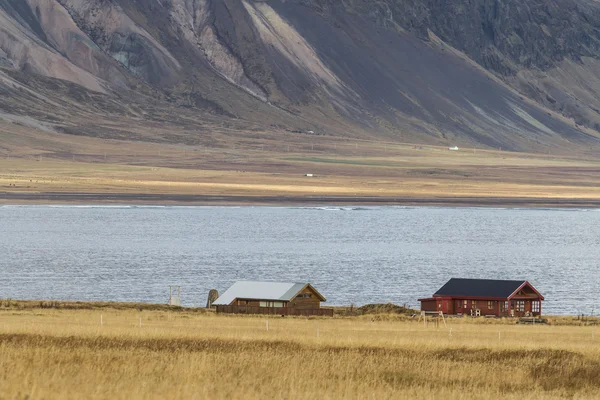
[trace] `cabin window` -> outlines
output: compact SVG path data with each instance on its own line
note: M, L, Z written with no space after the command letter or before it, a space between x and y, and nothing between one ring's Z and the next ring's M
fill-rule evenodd
M469 301L465 300L463 302L463 308L466 309L468 308L468 302Z
M298 295L297 298L311 298L312 296L312 294L308 293L302 293Z
M504 302L500 302L500 311L503 312L507 311L509 307L509 302L507 301L502 301Z
M461 304L460 300L457 300L456 303L456 308L459 309L461 308Z
M284 303L282 302L264 301L260 301L260 307L277 307L279 308L284 307Z
M533 301L532 304L532 312L540 312L540 302L538 301Z
M267 301L260 301L260 307L273 307L273 302Z
M517 301L516 304L516 311L520 312L524 312L525 308L525 301Z
M488 308L489 310L493 310L494 308L494 303L493 301L489 301L487 302Z
M472 309L476 309L477 307L477 301L473 301L475 300L471 301L471 307Z

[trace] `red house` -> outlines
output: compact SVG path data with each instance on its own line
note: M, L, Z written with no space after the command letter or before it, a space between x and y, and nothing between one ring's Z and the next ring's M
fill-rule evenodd
M470 279L462 279L452 278L430 298L419 299L422 311L437 312L441 311L445 314L456 315L484 316L489 315L503 317L540 316L542 311L542 302L545 298L527 281Z

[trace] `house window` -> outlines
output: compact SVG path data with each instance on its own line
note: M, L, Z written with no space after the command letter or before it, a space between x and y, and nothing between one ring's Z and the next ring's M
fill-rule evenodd
M533 301L532 304L532 312L539 313L541 308L540 301Z
M477 301L473 301L475 300L471 301L471 307L472 309L476 309L477 307Z
M487 304L488 304L488 308L489 310L493 310L494 308L494 302L492 301L488 301Z
M507 311L509 307L509 302L507 301L502 301L504 302L500 302L500 311L503 312Z
M465 300L463 302L463 308L466 309L468 308L468 302L469 301Z
M302 293L297 296L297 298L311 298L312 296L312 294L308 293Z
M260 301L259 303L260 307L272 307L279 308L284 307L284 302L276 301Z
M516 302L516 311L520 312L524 312L525 308L525 301L521 301L521 300Z

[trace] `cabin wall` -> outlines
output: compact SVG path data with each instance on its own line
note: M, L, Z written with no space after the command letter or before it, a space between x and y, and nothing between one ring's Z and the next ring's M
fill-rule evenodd
M284 307L280 308L266 307L257 307L242 305L216 305L216 313L235 314L249 314L272 315L278 315L283 316L287 315L294 316L333 316L333 309L324 308L314 309L300 309L293 307Z
M448 299L444 300L443 310L444 314L448 314L451 315L455 314L455 302L452 300L454 299Z
M500 316L500 301L494 300L474 300L456 299L452 299L453 308L453 312L449 312L449 314L460 314L470 316L472 310L478 310L481 316ZM476 311L473 311L474 316Z
M494 300L485 300L483 301L477 301L477 308L479 309L482 316L498 316L499 314L500 301Z
M526 298L522 297L511 300L510 303L511 311L508 315L517 317L530 316L541 316L542 306L542 302L537 296L534 298ZM534 303L538 303L537 309L534 305Z
M421 304L421 311L437 311L437 301L435 300L428 300L426 301L422 301Z
M472 315L471 310L479 309L481 316L492 316L521 317L530 315L535 316L541 316L542 302L539 298L523 298L506 302L500 300L474 300L454 299L451 301L453 305L453 309L449 307L447 314L460 314L468 316ZM538 302L540 306L534 307L534 302ZM518 302L523 302L522 305ZM508 308L506 304L508 302Z
M299 309L319 309L321 305L320 299L313 290L308 287L301 292L290 302L290 306Z
M277 303L281 305L281 307L288 307L288 302L268 300L250 300L236 299L235 301L231 303L231 305L244 306L257 307L261 307L261 302L273 303Z

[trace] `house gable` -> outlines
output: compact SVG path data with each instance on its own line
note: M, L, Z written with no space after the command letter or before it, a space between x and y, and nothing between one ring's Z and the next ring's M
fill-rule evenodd
M291 302L298 298L310 298L314 297L318 299L322 302L326 302L326 298L319 293L312 285L308 284L307 284L291 298Z
M313 309L320 308L320 303L326 299L317 291L310 285L308 284L297 293L295 295L290 302L290 306L300 309Z
M513 292L507 299L520 298L539 298L540 300L544 300L544 296L539 293L527 280L522 285Z

